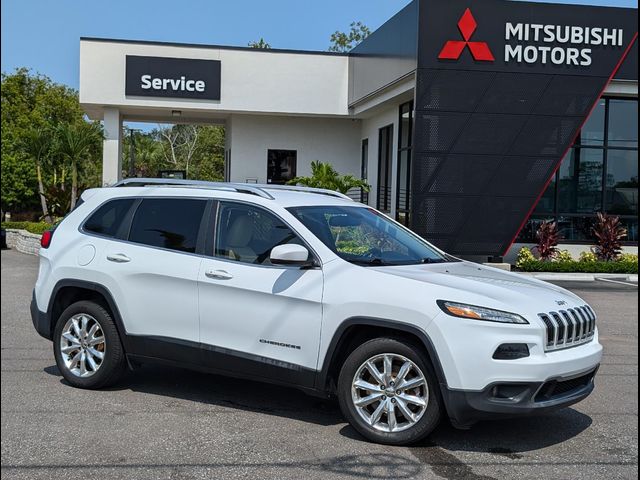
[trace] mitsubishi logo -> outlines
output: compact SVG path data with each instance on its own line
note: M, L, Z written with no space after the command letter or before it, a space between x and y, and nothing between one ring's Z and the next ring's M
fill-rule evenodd
M479 61L495 61L494 57L487 43L485 42L479 42L469 41L477 27L477 23L469 8L467 8L458 22L458 27L464 40L448 40L443 47L437 59L454 60L458 60L465 48L468 47L474 60Z

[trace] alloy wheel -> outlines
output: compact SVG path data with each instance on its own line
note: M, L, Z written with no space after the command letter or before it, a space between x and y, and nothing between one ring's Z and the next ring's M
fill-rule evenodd
M104 361L106 350L106 341L104 333L100 325L94 317L85 313L81 313L72 316L64 325L60 339L60 353L65 366L75 376L85 378L94 375L99 369Z
M404 356L392 353L383 353L370 358L359 367L352 381L351 391L353 405L360 416L370 427L383 432L396 432L408 429L417 423L425 413L429 400L429 391L427 382L423 373L415 363Z

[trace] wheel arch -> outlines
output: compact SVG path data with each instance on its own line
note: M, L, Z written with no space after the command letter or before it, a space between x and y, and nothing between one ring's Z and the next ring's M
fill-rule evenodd
M70 305L79 301L93 301L99 304L108 310L112 317L124 348L128 351L127 333L121 315L110 291L102 285L87 281L71 279L64 279L57 282L52 292L47 310L47 316L49 320L50 336L52 340L54 330L58 320L63 311Z
M446 378L439 358L433 343L427 333L423 330L416 326L393 320L369 317L351 317L342 322L331 339L322 364L322 368L318 373L316 389L331 393L335 392L335 388L340 367L349 354L362 342L375 338L386 336L397 337L411 341L420 347L424 347L427 356L435 372L439 386L447 388Z

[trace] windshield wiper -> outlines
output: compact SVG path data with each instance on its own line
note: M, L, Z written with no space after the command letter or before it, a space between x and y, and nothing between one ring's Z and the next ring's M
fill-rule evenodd
M427 264L444 263L448 261L445 259L438 259L427 257L420 259L420 263L425 264Z
M359 265L370 266L389 266L394 265L394 264L386 262L381 259L376 257L377 258L365 259L355 259L347 260L351 263Z

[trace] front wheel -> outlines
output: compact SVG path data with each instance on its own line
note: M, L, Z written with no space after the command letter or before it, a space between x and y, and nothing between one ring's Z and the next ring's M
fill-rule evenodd
M391 338L378 338L369 341L355 349L346 360L341 370L338 382L338 394L341 410L352 426L366 438L375 442L394 445L404 445L413 443L425 437L437 426L441 416L441 402L437 383L433 369L421 349L411 343Z
M124 353L115 324L110 314L101 305L88 301L80 301L69 306L61 315L56 326L53 339L55 361L64 378L73 386L81 388L96 389L108 386L118 381L125 369L125 360Z

